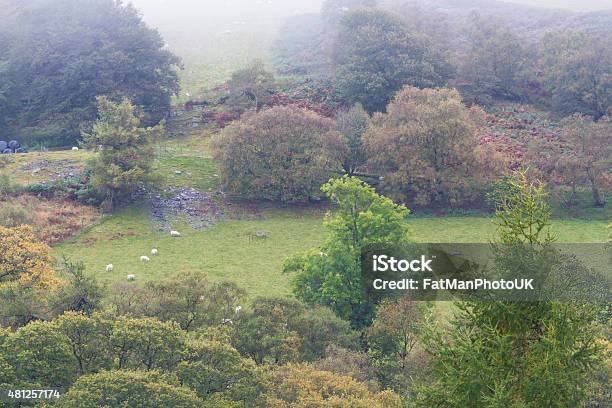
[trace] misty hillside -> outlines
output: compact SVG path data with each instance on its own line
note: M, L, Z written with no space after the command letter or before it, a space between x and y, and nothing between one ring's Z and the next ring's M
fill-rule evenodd
M489 15L509 25L518 30L526 30L536 33L541 33L549 29L560 28L583 28L589 31L601 31L609 28L612 21L612 5L608 11L588 12L590 7L586 7L579 12L562 9L563 1L559 2L559 8L545 8L536 6L537 1L524 1L519 4L508 2L492 0L378 0L380 6L405 14L417 9L442 15L449 21L458 22L466 17L471 13L475 11L484 16ZM542 2L552 6L555 2Z

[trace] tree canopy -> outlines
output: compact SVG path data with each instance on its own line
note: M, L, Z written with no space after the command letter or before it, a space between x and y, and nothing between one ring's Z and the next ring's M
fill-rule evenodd
M359 8L343 14L335 41L334 60L337 67L337 76L338 86L348 103L361 103L368 112L384 111L388 103L396 92L406 85L421 87L443 86L452 74L452 68L445 58L425 36L411 31L403 20L398 15L373 8Z
M588 34L582 31L564 31L551 31L542 39L542 59L544 75L543 79L545 88L551 97L553 108L564 116L576 113L582 113L598 119L607 114L612 107L612 47L609 35L598 35Z
M325 180L328 173L326 163L327 156L324 150L324 136L333 129L333 122L311 111L294 106L269 108L258 113L248 113L239 121L227 127L216 142L216 157L220 164L224 184L231 192L240 194L252 199L262 199L286 202L305 201L317 195L320 186Z
M286 260L283 268L284 272L293 273L293 291L298 298L310 304L319 304L328 306L341 317L350 319L355 327L360 327L368 323L374 306L365 299L361 284L361 252L367 245L380 244L399 244L405 242L410 238L405 219L409 212L406 207L396 204L388 198L378 194L369 186L358 178L345 176L338 179L333 179L321 187L336 208L335 212L329 214L324 224L332 234L321 247L291 257Z
M0 98L0 124L10 137L19 139L22 143L56 145L72 144L79 138L81 126L86 122L94 120L96 115L96 96L103 95L115 98L127 97L144 109L147 124L157 123L169 110L171 96L178 92L178 78L176 68L180 61L166 49L158 32L147 27L136 10L120 1L108 0L37 0L25 2L14 0L6 0L0 9Z
M497 155L488 147L479 145L476 132L484 113L478 108L469 109L463 104L458 91L443 88L421 90L414 87L405 87L390 104L386 114L375 115L365 140L370 169L381 176L380 190L397 200L423 206L432 204L450 207L457 207L479 200L484 189L500 170Z

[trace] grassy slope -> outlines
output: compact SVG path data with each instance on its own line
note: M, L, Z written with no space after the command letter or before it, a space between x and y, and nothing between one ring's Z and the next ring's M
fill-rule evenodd
M321 214L317 215L286 210L267 211L265 219L250 221L231 221L219 224L209 230L198 231L179 225L175 226L183 235L179 238L173 238L166 232L158 231L151 227L146 211L142 208L132 207L107 218L78 237L56 248L57 255L64 254L74 260L82 260L90 273L95 273L103 282L122 281L128 273L135 273L139 280L158 279L183 271L205 270L211 278L232 280L246 288L251 295L282 295L288 293L288 277L281 276L280 271L283 260L288 255L321 243L325 233L321 225ZM139 256L148 254L152 248L159 248L159 255L149 263L140 263ZM268 232L268 239L253 239L255 232L261 230ZM112 262L115 269L110 273L105 272L104 265Z
M183 226L177 226L183 236L179 238L172 238L167 233L155 230L150 224L146 209L133 206L105 219L79 236L56 248L57 255L64 254L75 260L82 260L90 273L95 273L103 282L123 281L128 273L135 273L139 280L158 279L188 270L204 270L214 279L226 279L234 281L247 289L250 295L285 295L289 293L289 276L282 275L281 266L285 257L320 244L325 238L321 212L281 209L266 211L264 219L247 221L231 221L219 224L209 230L195 231ZM410 222L415 239L421 242L486 242L494 237L495 228L489 217L414 217ZM607 238L606 223L602 221L558 220L553 224L561 242L601 242ZM139 256L146 255L155 246L161 253L149 263L140 263ZM254 233L260 230L268 232L268 239L252 239ZM103 270L106 263L114 263L114 272L108 273Z
M68 150L63 151L57 151L45 152L35 151L25 154L2 155L0 163L0 171L9 174L13 181L24 185L42 182L46 182L59 179L71 172L76 174L85 168L86 162L93 156L92 152L85 150L74 151Z

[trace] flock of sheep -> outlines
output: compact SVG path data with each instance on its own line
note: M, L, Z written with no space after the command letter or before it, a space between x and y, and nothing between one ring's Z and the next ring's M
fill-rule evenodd
M143 262L148 262L151 260L149 256L145 255L141 255L143 256L140 256L140 261ZM179 237L182 235L177 231L173 230L169 232L172 237ZM106 272L110 272L114 270L114 266L112 263L106 265ZM128 274L127 276L127 280L130 281L134 281L137 277L133 274ZM153 248L150 252L151 257L152 256L156 256L159 252L157 248Z

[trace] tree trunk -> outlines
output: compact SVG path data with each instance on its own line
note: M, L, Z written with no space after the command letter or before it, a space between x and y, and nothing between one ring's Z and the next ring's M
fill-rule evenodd
M592 170L588 170L588 177L591 184L593 201L594 206L599 207L604 207L605 205L605 201L598 186L597 187L596 179L595 175L594 175Z

